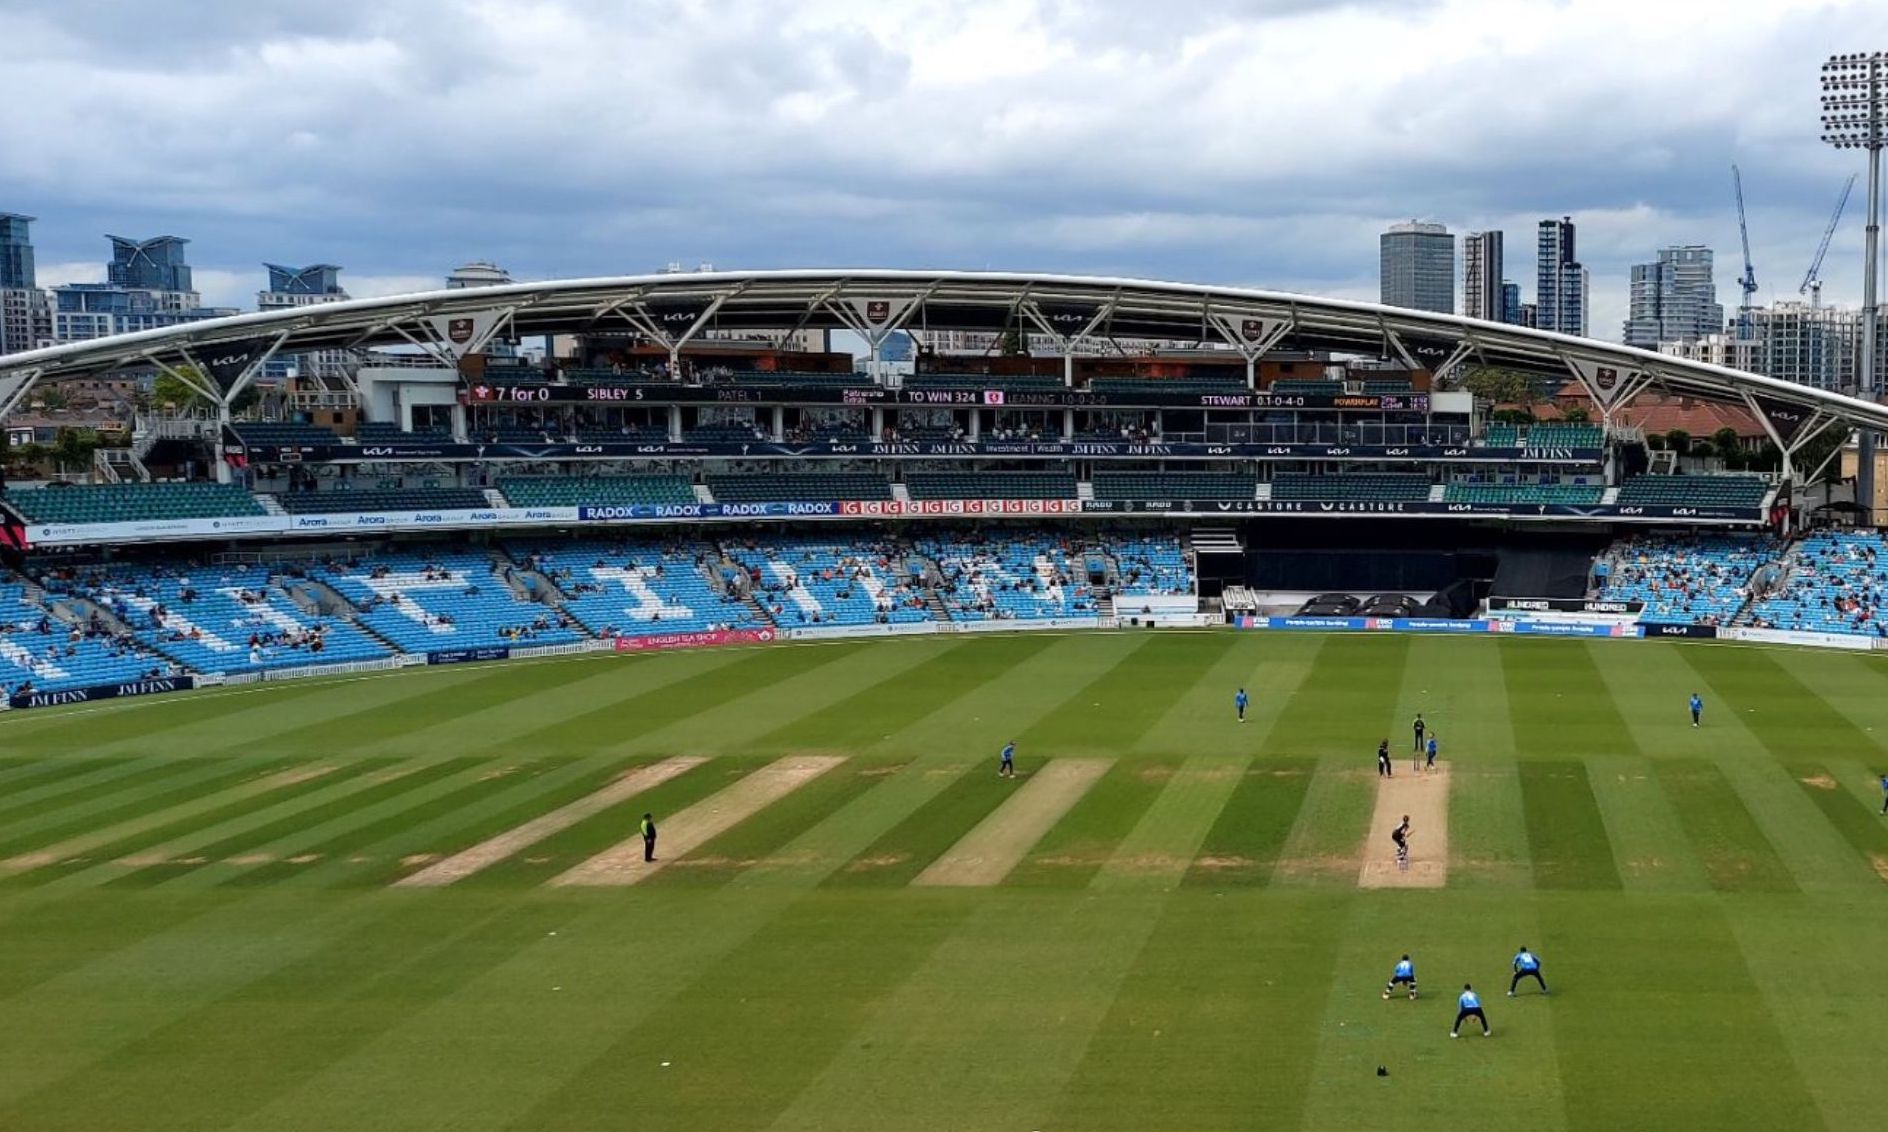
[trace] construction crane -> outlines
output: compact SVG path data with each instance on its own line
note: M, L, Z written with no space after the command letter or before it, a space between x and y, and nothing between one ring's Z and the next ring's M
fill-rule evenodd
M1740 340L1748 340L1751 336L1751 320L1752 300L1757 288L1751 257L1741 180L1741 172L1735 163L1733 169L1735 196L1742 245L1744 270L1740 283L1743 294L1743 300L1739 312L1736 337Z
M1809 293L1812 310L1820 307L1820 292L1822 284L1819 272L1857 177L1851 174L1843 189L1810 266L1799 289L1799 294Z

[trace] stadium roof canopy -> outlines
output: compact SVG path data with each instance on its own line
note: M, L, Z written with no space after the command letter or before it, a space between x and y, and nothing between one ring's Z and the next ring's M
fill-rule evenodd
M1589 339L1448 315L1280 292L1120 278L978 272L875 270L781 270L559 280L429 292L254 313L0 356L0 412L10 408L36 380L98 375L128 365L195 366L198 372L213 371L226 397L273 355L382 346L420 346L447 359L478 347L495 335L638 333L676 352L705 331L738 331L759 338L805 329L850 329L875 342L894 331L1000 331L1014 327L1064 345L1079 338L1210 344L1238 351L1249 363L1270 351L1326 351L1395 358L1438 374L1476 363L1582 383L1606 416L1647 388L1745 404L1788 450L1832 424L1888 427L1888 406L1743 372Z

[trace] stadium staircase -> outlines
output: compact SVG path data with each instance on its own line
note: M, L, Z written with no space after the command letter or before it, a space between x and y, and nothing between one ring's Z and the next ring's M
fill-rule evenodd
M275 495L270 493L253 493L253 496L266 514L277 516L287 515L287 511L283 508Z
M942 578L942 574L935 560L918 552L907 545L903 545L902 562L906 572L917 579L921 589L924 606L933 621L948 624L955 623L935 586Z
M397 655L405 654L407 650L377 630L360 616L361 612L359 607L328 583L313 578L302 577L276 581L275 587L287 596L293 604L312 615L338 618L377 644Z
M1206 553L1242 554L1245 550L1235 527L1202 527L1192 530L1187 536L1185 546L1187 551L1193 558L1197 573L1197 558L1199 554Z
M481 491L489 506L500 509L508 507L508 503L496 487L488 487Z

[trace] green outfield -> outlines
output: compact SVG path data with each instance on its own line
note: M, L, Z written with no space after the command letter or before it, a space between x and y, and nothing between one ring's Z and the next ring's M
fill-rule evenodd
M1888 829L1875 776L1888 765L1888 665L1874 656L1675 643L1201 632L932 638L453 667L10 714L0 720L0 1130L714 1129L1876 1129L1883 1124L1874 1077L1888 1052ZM1542 955L1553 996L1505 997L1509 956L1523 942ZM1495 1037L1447 1037L1462 982L1483 990ZM1409 724L1420 710L1440 737L1446 775L1414 776ZM1412 870L1395 871L1382 814L1414 807ZM1379 997L1395 959L1415 956L1423 999ZM661 829L656 866L643 865L635 824L646 810ZM1399 777L1381 787L1373 752L1387 735ZM1017 741L1019 778L996 776L998 748ZM1253 694L1248 723L1234 721L1237 686ZM1694 689L1708 705L1696 730L1684 707Z

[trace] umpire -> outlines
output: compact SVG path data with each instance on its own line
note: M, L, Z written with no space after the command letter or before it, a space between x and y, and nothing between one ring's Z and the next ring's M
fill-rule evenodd
M652 862L656 860L655 854L657 838L657 829L651 813L645 813L640 823L640 829L644 842L644 862Z

